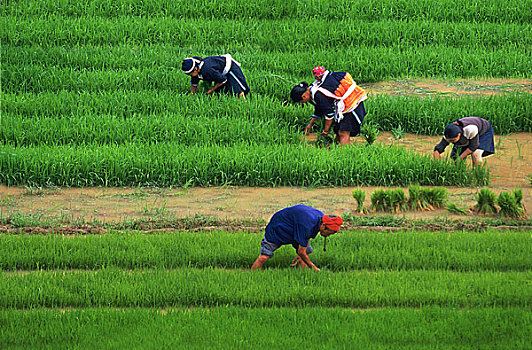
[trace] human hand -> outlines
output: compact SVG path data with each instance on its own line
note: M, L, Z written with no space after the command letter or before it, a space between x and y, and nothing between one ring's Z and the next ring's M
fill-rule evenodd
M296 256L292 261L294 262L290 265L292 266L299 267L307 267L307 264L302 260L300 256Z

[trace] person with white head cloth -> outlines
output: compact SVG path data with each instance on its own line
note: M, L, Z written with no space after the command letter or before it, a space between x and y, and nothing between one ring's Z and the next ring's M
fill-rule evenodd
M459 155L460 159L464 159L471 154L473 166L483 162L483 158L495 153L494 142L494 136L491 124L485 119L478 117L467 117L458 119L454 122L449 124L445 127L444 134L440 142L434 148L434 158L439 159L447 146L451 143L454 145L451 154L451 159Z
M211 56L203 58L195 56L184 59L182 63L182 71L191 77L191 92L196 93L200 80L210 82L215 84L207 92L209 95L215 92L221 92L233 94L244 98L251 91L247 83L239 63L233 59L230 54L218 56Z

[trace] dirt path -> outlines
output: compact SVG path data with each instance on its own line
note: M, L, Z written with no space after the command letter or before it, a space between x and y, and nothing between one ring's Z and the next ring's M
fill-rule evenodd
M0 211L3 216L19 212L50 216L63 215L69 218L83 218L88 221L117 222L141 218L158 218L166 216L188 217L198 215L234 219L269 219L274 212L287 206L298 204L307 204L318 208L326 212L340 215L345 213L352 214L356 205L351 193L355 187L333 188L307 188L285 187L272 188L226 187L176 189L160 188L89 188L55 189L19 188L0 186ZM496 193L523 188L525 208L532 208L532 192L529 177L532 173L532 133L521 133L504 136L496 136L496 154L487 158L486 161L491 170L492 183L489 187ZM432 137L413 135L405 135L402 140L396 140L388 133L381 133L377 141L386 144L397 144L414 150L419 153L430 154L439 137ZM467 208L474 205L478 188L465 188L449 187L450 200L460 207ZM414 219L429 219L438 217L475 218L474 213L459 217L443 209L427 212L407 212L396 215ZM376 187L362 187L366 194L366 206L370 206L370 196ZM357 137L355 142L366 142Z
M452 96L473 95L487 96L507 93L522 92L532 93L532 80L526 79L495 79L473 80L456 79L454 80L414 79L404 79L400 80L386 81L370 84L360 84L369 92L375 94L404 95L429 96L440 95Z

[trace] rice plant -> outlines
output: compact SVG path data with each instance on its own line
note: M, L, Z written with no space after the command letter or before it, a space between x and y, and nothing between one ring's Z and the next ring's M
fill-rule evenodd
M497 199L497 203L500 208L499 215L501 216L513 218L521 218L525 216L525 212L523 207L521 203L522 197L522 190L517 190L513 192L515 193L503 192L500 193Z
M318 147L323 148L327 148L334 144L334 140L332 136L329 135L325 136L321 135L321 132L317 137L315 144Z
M368 210L364 207L364 203L366 195L364 191L360 189L356 189L352 191L352 195L354 199L355 199L357 203L357 207L356 211L359 213L366 213L367 211Z
M125 270L108 267L94 271L82 270L65 270L18 272L0 276L0 308L5 309L68 308L125 308L212 307L223 305L254 307L292 307L296 303L300 308L313 307L377 308L386 307L417 308L428 305L458 308L493 307L498 306L527 308L531 299L527 287L530 280L530 272L512 271L457 272L445 270L429 270L329 271L323 270L319 273L289 269L268 269L259 272L248 269L229 270L212 267L200 269L191 267L175 269L164 268ZM297 283L293 282L297 275ZM273 290L277 293L267 292Z
M378 126L371 122L364 122L361 127L361 132L362 136L367 140L368 145L372 145L376 140L378 136L379 132Z
M523 196L522 189L515 189L513 193L517 206L524 208L523 203L522 205Z
M477 212L481 214L497 214L497 209L495 206L496 195L490 190L486 188L482 188L478 193L477 198L477 203L475 207Z
M399 188L397 189L379 190L375 190L371 196L372 208L377 211L388 211L393 213L397 213L404 209L406 205L406 198L403 190Z
M446 188L442 187L436 187L432 188L425 188L423 192L423 194L428 205L434 208L440 208L444 206L448 196L448 192Z
M417 185L410 185L408 188L409 196L408 200L408 204L412 210L420 210L427 209L428 207L428 203L427 203L424 195L421 186Z
M408 187L409 195L408 204L412 210L431 210L435 208L441 208L445 203L448 194L446 189L442 187L427 188L416 185L411 185Z
M392 134L394 139L399 140L401 140L403 137L405 132L401 125L399 124L397 127L392 129Z
M467 208L463 208L459 207L454 203L448 203L445 207L448 211L454 214L463 215L469 214Z
M318 349L330 347L330 329L319 327L308 333L308 325L319 320L325 324L334 324L335 330L334 344L336 348L348 348L371 349L377 344L386 344L386 348L403 348L404 344L419 343L424 345L417 348L454 348L458 337L462 348L478 348L480 344L496 344L498 348L509 349L525 348L529 340L531 312L526 308L493 306L482 308L450 308L425 305L419 308L384 308L357 310L342 308L313 307L253 308L242 306L223 305L219 307L201 308L190 307L178 308L131 308L117 309L108 307L79 309L4 309L0 315L0 323L3 327L1 341L9 347L37 349L46 344L72 344L81 349L103 349L107 348L134 349L150 349L161 343L172 349L204 349L221 347L246 349L271 347L273 343L282 348L290 348L297 344L307 343ZM353 329L368 329L367 333L353 335ZM389 333L392 324L393 334ZM266 321L274 319L275 323Z

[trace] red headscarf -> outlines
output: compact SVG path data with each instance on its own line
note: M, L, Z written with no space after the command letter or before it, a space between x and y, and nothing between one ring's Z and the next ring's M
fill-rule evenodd
M340 227L343 223L343 221L341 217L333 215L324 215L322 218L322 222L325 224L326 228L336 232L340 229Z
M315 78L317 79L321 77L326 71L324 67L320 66L315 66L317 67L314 67L312 72Z

